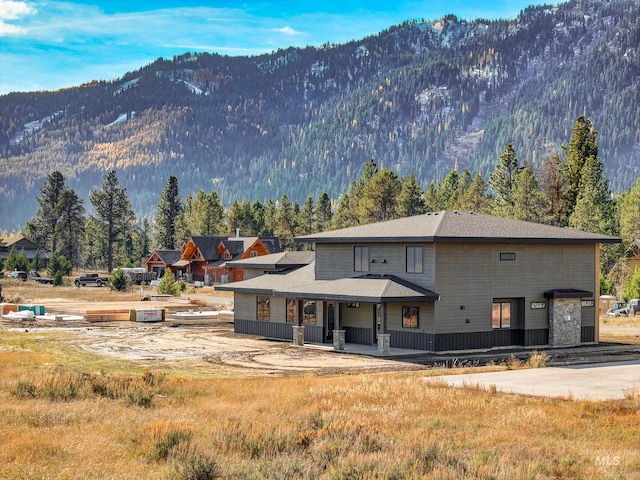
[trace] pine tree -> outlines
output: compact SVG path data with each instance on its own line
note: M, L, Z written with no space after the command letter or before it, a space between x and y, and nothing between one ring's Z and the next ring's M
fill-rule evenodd
M156 234L156 243L160 249L167 249L172 250L177 248L176 222L183 210L183 206L179 191L178 180L175 176L170 176L164 189L161 194L160 200L157 207L157 211L155 220Z
M489 185L495 195L496 203L496 213L506 216L510 216L514 206L513 193L515 186L515 179L519 169L518 164L518 160L514 148L512 144L508 144L505 148L504 152L499 156L499 163L497 164L494 172L490 174Z
M421 187L417 181L415 176L412 172L408 178L403 180L401 190L398 199L396 210L397 216L401 218L417 215L425 213L425 208L423 198L424 193Z
M332 216L331 201L328 196L326 192L323 192L319 198L317 203L316 212L316 218L317 228L319 232L322 232L329 229L331 224Z
M564 174L567 184L567 188L565 198L565 208L568 216L572 215L575 208L580 193L584 167L589 157L598 160L597 132L594 128L592 122L583 115L577 118L574 124L572 135L568 147L565 148L566 161L564 165Z
M541 182L541 188L545 198L545 202L544 213L545 221L552 225L559 226L565 226L567 221L567 214L565 205L565 201L567 186L563 171L563 165L559 155L555 154L549 159L544 161L544 165Z
M458 201L458 210L471 211L478 213L485 213L489 211L487 193L487 187L486 183L480 174L476 174L468 188L463 193L462 191Z
M56 235L60 240L60 252L74 265L79 265L79 253L80 243L84 227L84 217L85 211L83 202L73 190L66 189L61 192L60 198L56 207L56 214L59 220L56 226Z
M533 168L527 164L516 174L514 185L514 190L512 196L514 203L511 215L512 218L533 222L539 222L543 215L543 210L544 196L539 187Z
M46 180L39 188L39 195L36 199L40 207L36 213L36 218L27 223L26 230L29 239L53 252L58 249L58 232L57 225L59 221L58 203L62 194L66 190L65 179L61 172L56 171L48 175Z
M280 200L276 215L276 222L275 235L278 237L281 247L286 250L293 250L296 246L294 240L297 228L297 221L294 207L289 200L286 194L283 194Z
M630 188L620 199L618 203L620 230L620 235L624 243L630 246L638 239L640 239L640 176L639 176L634 187Z
M603 167L597 157L589 156L583 166L579 192L573 212L569 218L569 227L576 229L596 233L612 235L616 233L616 220L614 214L614 205L611 199L607 180L603 173Z
M449 210L454 209L457 202L457 199L459 175L456 170L451 170L438 187L437 192L437 210Z
M371 178L364 188L358 206L358 217L361 224L380 222L396 218L396 211L398 198L401 188L401 183L396 174L389 169L383 168Z
M317 232L316 217L316 208L312 197L308 196L305 201L298 217L298 224L299 228L298 233L301 235L305 235L315 233Z
M134 234L134 241L135 257L139 260L143 260L148 258L151 252L151 226L149 222L146 218L143 218L139 225L136 228Z
M131 230L134 215L125 189L119 185L118 179L115 170L111 170L105 176L101 185L100 189L90 191L89 199L96 212L93 218L97 229L96 233L106 246L106 266L109 272L113 271L114 251L115 247L123 244L126 238L126 234Z

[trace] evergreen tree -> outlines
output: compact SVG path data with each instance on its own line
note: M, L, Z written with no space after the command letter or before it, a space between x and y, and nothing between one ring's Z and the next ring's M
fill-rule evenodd
M450 210L454 209L457 202L459 175L456 170L451 170L438 187L437 192L437 210Z
M156 232L156 243L160 249L166 249L173 250L177 248L176 222L183 209L182 201L180 196L177 177L170 176L164 189L161 194L160 200L157 207L157 211L155 220Z
M319 232L327 231L330 227L332 216L331 201L328 196L326 192L323 192L319 198L317 203L316 212L316 218L317 228Z
M276 214L276 222L275 235L278 237L281 247L286 250L293 250L296 246L294 240L297 228L297 223L296 214L293 207L286 194L283 194L279 202L279 207Z
M611 199L607 180L603 173L603 166L596 157L590 156L585 162L582 171L582 176L580 184L580 189L573 212L569 218L569 227L576 229L596 233L612 235L616 233L616 220L614 214L614 205Z
M106 265L109 272L113 271L114 248L123 244L126 239L126 234L130 231L134 217L128 197L125 189L119 185L115 170L111 170L105 176L100 188L92 190L89 195L90 202L97 213L92 217L97 228L96 233L106 246Z
M623 295L623 300L627 301L640 298L640 268L636 268L627 280L625 281Z
M363 189L358 208L358 216L361 224L372 223L389 220L395 218L399 194L401 189L401 183L396 174L389 169L383 168L373 176Z
M396 212L398 217L402 218L421 214L425 213L425 208L423 200L424 193L415 176L412 172L407 179L403 180L401 190L398 197Z
M271 236L265 233L265 207L259 200L255 200L251 207L251 218L253 219L253 223L252 228L255 235L260 236Z
M540 189L532 167L527 165L516 174L512 197L514 203L511 214L511 218L533 222L539 222L543 215L543 210L544 196Z
M269 199L264 206L264 229L260 232L262 236L271 236L275 235L276 225L276 218L277 210L275 202L271 199Z
M338 204L335 214L332 216L330 229L339 229L358 225L357 213L351 203L351 198L348 192L339 197Z
M512 144L508 144L503 152L499 157L499 163L497 164L494 172L490 174L489 186L490 186L495 195L497 213L502 215L509 216L513 209L514 204L513 197L513 193L515 186L515 179L519 169L518 164L518 160L514 148Z
M63 276L67 275L71 275L73 268L71 262L58 251L54 251L51 255L47 268L48 276L53 279L53 286L59 286L63 285Z
M567 184L567 188L565 198L565 207L568 217L572 214L576 205L580 192L584 166L588 159L592 158L598 161L597 131L595 130L591 121L583 115L577 118L574 125L572 135L568 147L565 148L566 161L564 165L564 174Z
M620 199L618 203L619 220L620 228L620 235L624 243L629 246L633 244L638 239L640 239L640 176L639 176L634 187L630 188Z
M486 213L488 209L487 187L486 183L480 174L476 174L468 188L465 191L461 192L458 198L458 210L471 211L478 213Z
M62 194L66 189L64 176L57 170L47 176L47 180L39 187L39 195L36 199L40 207L36 214L36 224L41 232L41 240L44 243L39 243L52 252L58 250L58 239L57 235L59 231L57 226L60 216L58 205Z
M149 222L145 217L135 226L132 237L133 239L133 249L134 265L140 265L142 260L144 260L148 258L151 252L151 226Z
M83 202L73 190L69 189L62 190L56 209L56 213L59 219L56 228L56 237L60 239L60 252L74 265L79 265L80 261L80 245L84 227L84 217L85 211Z
M544 213L545 221L552 225L559 226L565 226L567 221L567 213L565 205L567 186L563 171L564 168L559 155L555 154L545 161L541 181L541 188L545 198L545 202Z
M305 201L298 217L298 221L299 229L298 231L300 235L305 235L315 233L317 232L316 217L316 208L312 197L308 196Z
M194 198L189 195L186 200L183 214L184 220L187 225L189 234L185 237L181 235L185 239L192 235L201 236L212 236L221 235L226 232L224 208L217 192L213 191L207 194L201 188Z
M424 199L425 209L428 212L435 212L439 210L438 199L439 195L438 186L433 182L431 182L427 190L424 195Z

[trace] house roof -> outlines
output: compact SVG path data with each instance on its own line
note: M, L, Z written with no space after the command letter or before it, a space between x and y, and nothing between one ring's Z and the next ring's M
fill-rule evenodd
M171 265L180 259L181 254L181 250L157 250L155 252L162 261L167 265Z
M217 236L191 236L190 238L193 243L200 251L202 255L205 260L216 260L220 258L217 252L218 247L221 241L226 240L227 237Z
M332 280L315 280L314 269L314 262L308 265L286 273L271 273L243 281L216 286L216 290L250 293L260 293L272 295L314 299L318 300L380 302L418 301L433 301L439 299L439 295L434 292L392 275L368 275L357 277Z
M309 284L287 288L281 287L274 291L274 295L282 296L311 298L319 300L346 301L358 301L376 303L388 302L429 301L439 300L439 294L392 275L365 275L365 276L332 280L315 281Z
M297 242L332 243L379 242L383 243L400 242L467 242L500 243L512 242L520 243L620 243L621 239L616 237L488 215L471 212L441 211L416 216L296 237Z
M216 285L216 290L237 292L256 293L273 294L276 289L282 288L286 289L309 284L314 282L315 274L315 265L313 262L307 265L293 271L270 273L242 281L234 282L220 285Z
M236 267L264 269L280 269L301 266L310 264L315 258L315 252L311 251L287 251L238 260L232 260L227 262L227 266L231 268Z

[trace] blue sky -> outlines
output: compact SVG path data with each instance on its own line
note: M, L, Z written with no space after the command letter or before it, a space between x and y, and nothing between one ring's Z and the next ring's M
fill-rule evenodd
M73 86L93 80L112 80L151 62L160 57L170 58L178 53L207 51L230 55L253 55L291 46L320 45L325 42L342 43L376 33L392 25L411 19L434 20L452 12L463 19L512 17L535 0L321 0L311 1L277 0L239 1L108 0L102 1L0 0L0 95L15 91L50 90Z

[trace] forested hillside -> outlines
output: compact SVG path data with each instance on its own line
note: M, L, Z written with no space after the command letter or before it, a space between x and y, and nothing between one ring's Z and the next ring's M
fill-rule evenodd
M35 212L37 188L50 172L58 169L83 199L108 170L115 168L137 214L153 216L160 193L170 175L178 177L183 194L215 190L227 206L235 199L272 200L286 193L293 202L326 192L333 200L346 191L371 157L404 178L413 172L422 186L443 178L457 165L487 177L507 144L513 144L519 159L536 167L568 141L577 116L587 114L599 133L600 157L614 192L632 186L640 171L640 5L632 0L571 1L556 7L529 7L515 19L466 21L451 15L439 20L409 21L367 38L340 45L289 49L253 57L230 57L207 53L188 53L170 60L160 59L113 82L96 82L56 92L14 93L0 97L0 229L21 228Z

